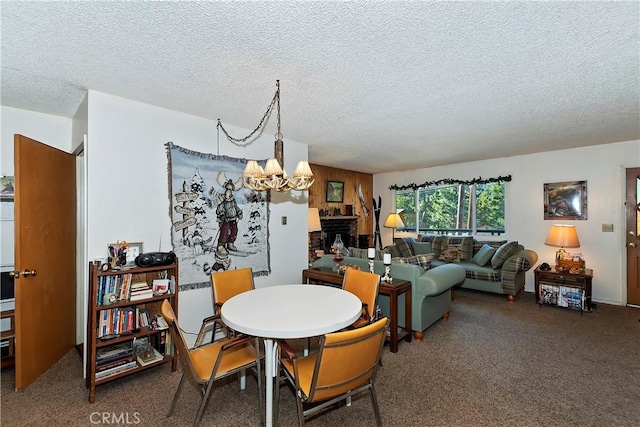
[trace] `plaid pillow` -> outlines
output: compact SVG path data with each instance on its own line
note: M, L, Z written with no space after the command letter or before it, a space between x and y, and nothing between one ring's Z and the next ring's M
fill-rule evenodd
M440 255L444 245L446 242L446 237L444 236L436 236L431 239L431 243L432 249L435 255L438 259Z
M399 263L403 263L417 265L421 267L426 270L429 270L431 267L431 260L436 259L433 253L429 254L417 255L408 257L404 257L392 258L392 262Z
M437 260L446 262L450 262L457 263L461 261L461 245L448 245L441 253Z
M368 248L359 248L349 247L349 255L347 256L363 259L368 259ZM383 260L383 251L376 249L375 252L375 260Z
M394 238L394 242L400 251L402 257L409 257L415 255L411 243L414 242L414 239L410 237L404 238Z
M473 238L469 236L446 236L443 245L442 249L444 252L445 246L456 245L460 247L460 261L470 261L473 255Z
M491 259L491 265L493 269L500 268L507 259L516 254L519 250L519 245L517 241L513 241L506 243L499 247Z

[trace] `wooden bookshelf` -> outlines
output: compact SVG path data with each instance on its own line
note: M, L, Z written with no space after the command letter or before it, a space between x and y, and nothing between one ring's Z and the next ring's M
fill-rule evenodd
M87 337L88 341L87 354L86 386L89 390L89 402L94 403L96 386L148 369L167 363L171 363L173 372L177 369L177 359L168 329L154 328L141 320L140 312L146 310L152 318L160 312L160 307L164 300L169 300L175 312L178 313L178 259L175 263L144 268L137 267L115 270L101 271L99 264L89 263L90 274ZM151 289L154 279L171 279L170 290L164 294L151 296L147 298L134 301L130 301L124 282L146 282ZM133 344L136 339L146 339L163 355L162 359L145 366L133 362L124 363L126 358L133 355ZM120 354L114 351L113 357L99 361L97 357L117 347L131 348L131 352ZM116 364L121 360L122 364L109 368L111 373L107 376L96 378L97 371L110 362ZM109 294L117 294L116 301L110 303L105 296ZM123 286L126 290L121 292Z

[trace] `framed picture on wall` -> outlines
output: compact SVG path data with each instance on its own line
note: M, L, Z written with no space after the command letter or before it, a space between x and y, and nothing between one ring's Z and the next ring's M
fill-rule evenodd
M344 196L344 182L332 181L328 181L327 184L326 201L329 202L342 203Z
M573 181L571 182L544 183L544 220L587 220L587 181Z

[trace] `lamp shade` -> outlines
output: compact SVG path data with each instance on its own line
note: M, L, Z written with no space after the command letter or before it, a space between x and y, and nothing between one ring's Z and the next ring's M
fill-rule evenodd
M390 213L387 217L383 225L384 227L389 228L395 228L401 227L405 226L399 214L395 213Z
M558 247L572 248L579 247L580 245L576 229L574 225L553 224L549 232L545 242L546 245Z
M318 208L308 208L308 232L321 231L322 229L319 215L319 211Z

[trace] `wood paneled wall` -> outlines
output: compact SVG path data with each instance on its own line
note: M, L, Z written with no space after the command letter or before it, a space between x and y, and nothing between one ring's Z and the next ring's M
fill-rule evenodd
M358 234L368 234L371 245L373 242L373 209L372 203L373 193L373 175L320 165L312 164L310 166L314 174L315 182L309 190L309 207L321 209L330 209L339 208L344 215L345 211L345 205L353 205L353 214L358 217ZM344 194L343 203L326 202L327 181L337 181L344 182ZM365 202L369 212L368 217L365 217L361 203L357 195L356 189L360 183Z

